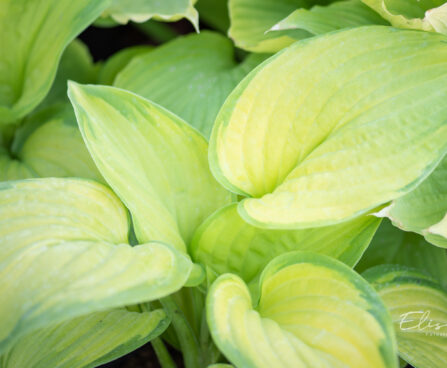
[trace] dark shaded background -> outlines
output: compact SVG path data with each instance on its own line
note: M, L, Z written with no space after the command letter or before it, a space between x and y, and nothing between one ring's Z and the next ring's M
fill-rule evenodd
M162 23L151 21L141 24L136 24L130 23L126 25L107 28L91 26L78 36L89 48L91 54L95 61L105 60L118 51L127 47L138 45L158 45L169 40L174 38L179 35L195 32L193 26L186 20L182 20L174 23ZM207 25L201 24L201 29L206 29Z

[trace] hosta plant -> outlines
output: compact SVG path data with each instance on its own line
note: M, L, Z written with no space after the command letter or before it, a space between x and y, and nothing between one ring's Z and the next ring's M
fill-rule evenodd
M114 0L88 1L0 0L0 232L0 368L96 368L144 346L153 350L161 368L271 368L395 368L408 365L418 368L443 368L447 361L447 17L446 5L437 1L357 0L327 1L297 0L172 0L168 1ZM76 38L87 26L114 27L118 24L172 36L177 28L168 24L182 18L189 19L192 32L158 45L137 45L120 50L105 60L94 61L86 45Z

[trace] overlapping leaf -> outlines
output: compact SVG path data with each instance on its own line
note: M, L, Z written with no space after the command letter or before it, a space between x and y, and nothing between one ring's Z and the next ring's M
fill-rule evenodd
M204 134L208 138L217 114L224 101L240 80L252 69L266 57L262 55L250 55L241 63L237 63L234 58L234 50L230 40L216 33L203 32L198 35L192 35L177 39L143 56L136 58L117 76L114 85L118 87L132 91L157 103L175 113Z
M39 329L20 339L17 345L0 359L0 365L4 368L46 368L50 367L67 368L95 367L113 360L134 350L164 331L170 321L162 310L149 312L132 312L125 309L117 309L104 312L99 312L77 318L45 328Z
M356 28L325 35L296 43L249 74L229 96L217 117L210 144L210 162L213 172L220 182L234 192L250 196L239 203L239 211L244 219L258 226L276 228L302 228L327 225L347 220L411 191L436 167L447 149L447 125L445 119L447 109L444 99L447 88L447 50L443 36L431 33L401 30L378 26Z
M161 107L135 94L112 87L98 86L83 86L71 84L69 92L85 142L94 160L105 179L125 203L132 213L136 235L140 242L159 240L175 245L179 249L185 250L197 226L212 212L231 201L231 196L215 181L208 167L207 154L208 143L200 134L179 118Z
M195 0L165 0L161 1L157 0L112 0L110 7L104 12L103 16L111 16L111 18L120 23L126 23L130 20L137 22L143 22L153 18L165 21L175 21L184 18L188 19L198 31L198 13L194 6Z
M384 18L388 20L392 25L396 27L414 29L434 32L438 32L443 34L447 34L447 7L444 0L422 0L416 1L394 0L361 0L366 4L373 9Z
M235 366L248 368L279 367L359 367L390 368L398 366L395 351L395 339L390 316L376 293L360 276L338 261L321 255L303 252L294 252L275 258L266 268L261 277L260 284L261 296L259 302L253 301L245 284L238 276L227 274L219 277L210 289L207 302L207 319L214 340L220 349ZM253 302L257 305L254 309Z
M1 321L0 328L0 354L10 350L19 340L35 330L50 327L77 317L113 308L157 299L176 291L185 284L192 267L190 260L170 246L160 243L150 243L132 247L127 244L128 221L126 210L116 196L107 188L94 182L80 179L34 179L0 184L0 278L2 301L0 308Z
M312 5L307 0L229 0L230 27L229 31L229 35L234 41L237 46L246 50L257 52L275 52L291 44L297 39L308 37L310 33L299 30L290 30L267 33L273 26L286 17L298 8L307 8Z
M38 176L32 169L25 164L16 159L12 159L9 152L4 148L0 146L0 181L23 179L30 178Z
M362 272L374 266L382 264L396 264L406 266L417 269L432 276L442 285L447 288L447 254L445 250L434 246L427 242L422 236L409 232L402 231L393 226L388 220L384 220L375 235L370 245L356 267L358 272Z
M397 338L399 353L402 358L416 368L443 368L447 359L447 293L432 279L415 270L400 266L393 266L381 265L368 270L364 275L375 287L391 314L394 324Z
M270 30L274 31L278 31L296 29L300 29L308 32L312 35L318 35L345 28L351 28L360 26L373 24L384 25L388 24L384 19L359 0L346 0L333 3L326 6L321 6L317 5L309 9L301 8L296 10L278 23Z
M76 122L74 114L70 105L63 104L46 108L28 117L21 128L17 131L9 153L5 148L0 154L0 181L23 179L33 177L80 177L93 179L99 181L103 180L94 163L85 145Z
M118 73L126 67L131 60L137 56L145 54L153 49L151 46L144 45L142 46L135 46L124 49L116 53L109 58L102 67L99 72L98 77L98 84L107 85L112 85Z
M80 40L76 39L70 43L64 51L59 62L56 75L50 90L44 100L39 104L38 109L44 107L53 105L60 102L68 102L67 91L67 83L69 79L81 83L93 83L97 82L97 76L100 65L94 63L87 47Z
M416 232L421 234L430 242L438 246L447 248L447 222L446 218L447 212L447 157L444 158L432 173L414 190L402 197L396 199L387 207L377 213L377 216L385 216L391 219L395 225L404 230Z
M199 16L201 21L213 27L213 28L223 32L227 32L230 24L229 16L228 11L228 0L198 0L196 7L199 12Z
M55 76L58 62L65 47L72 39L98 17L108 4L109 0L90 1L86 0L73 1L69 0L38 0L34 1L22 0L3 0L0 5L0 23L2 27L2 37L0 43L1 52L0 57L0 123L11 123L27 114L42 100L48 92Z
M229 272L239 275L245 282L249 283L258 276L268 262L278 255L294 250L307 250L334 257L351 266L355 265L369 244L380 222L374 220L372 216L363 216L345 223L326 227L300 230L273 230L257 228L244 221L237 212L237 204L232 204L212 214L198 229L191 244L190 252L194 260L203 264L217 274Z

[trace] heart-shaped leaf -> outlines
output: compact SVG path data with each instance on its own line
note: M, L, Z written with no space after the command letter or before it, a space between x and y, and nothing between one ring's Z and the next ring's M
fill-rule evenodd
M0 354L13 347L19 339L37 329L43 328L94 312L157 299L176 291L185 284L192 267L190 260L170 246L160 243L150 243L133 247L126 245L128 228L127 213L122 204L108 188L94 182L77 179L37 179L0 184L0 280L2 299L0 310L2 321L0 325Z
M210 270L218 274L229 272L239 275L245 282L249 283L257 277L267 264L276 256L294 250L306 250L334 257L351 266L355 265L369 244L380 222L375 220L372 216L362 216L354 220L340 224L325 227L300 230L274 230L257 228L244 221L237 212L237 204L231 204L210 216L198 229L193 239L190 249L191 255L196 262L203 263Z
M121 88L129 90L153 101L173 112L204 134L208 139L217 114L225 99L244 76L267 56L261 55L250 55L241 63L237 63L234 59L234 49L230 40L216 33L203 32L199 34L178 38L166 44L143 56L136 58L117 76L114 85Z
M259 227L282 228L302 228L328 225L347 220L411 191L435 168L447 149L447 106L444 102L447 85L447 49L444 36L431 33L394 29L389 27L369 26L336 32L296 43L270 59L250 73L229 96L217 117L210 143L210 164L214 174L222 184L234 192L252 197L239 202L239 211L244 219Z
M248 368L279 367L335 367L390 368L398 366L393 329L390 316L373 288L357 274L342 263L328 257L316 254L303 252L293 252L275 258L265 269L260 280L260 302L253 301L245 283L237 276L230 274L221 275L211 287L207 301L207 318L211 333L218 347L235 366ZM252 302L258 305L253 309Z
M421 0L417 1L395 0L361 0L367 5L373 9L384 18L388 20L392 25L396 27L414 29L434 32L438 32L443 34L447 34L447 5L444 4L444 0Z
M155 104L137 95L114 87L96 86L85 86L70 84L69 95L75 110L80 128L87 146L97 166L105 179L127 206L132 214L137 238L141 243L154 240L164 241L182 250L189 243L196 228L209 214L231 201L231 195L216 182L209 169L207 158L208 143L199 133L175 115Z
M4 50L0 55L0 123L11 123L27 114L42 101L49 90L56 73L58 62L66 45L78 34L98 17L108 4L110 0L99 0L95 1L83 0L36 0L31 2L27 0L4 0L1 5L0 16L0 23L2 27L2 37L0 43L0 49Z
M124 309L117 309L104 312L93 313L89 315L75 318L66 322L39 329L20 339L18 343L0 359L1 366L5 368L45 368L50 367L71 368L95 367L113 360L134 350L163 332L169 324L169 319L161 309L149 312L134 312Z
M345 0L332 3L327 6L315 6L310 9L301 8L296 10L278 23L270 30L275 31L279 31L295 29L300 29L308 32L313 35L318 35L345 28L350 28L367 25L375 24L379 24L387 25L388 23L376 13L359 0Z
M412 269L401 266L380 265L365 272L364 276L373 284L390 312L394 323L400 356L406 361L416 368L443 368L447 359L447 294L436 281Z

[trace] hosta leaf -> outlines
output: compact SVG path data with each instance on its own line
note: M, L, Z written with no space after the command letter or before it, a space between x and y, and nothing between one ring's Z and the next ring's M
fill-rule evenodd
M95 182L81 179L66 179L46 178L0 183L0 260L4 260L8 255L30 246L37 242L49 239L58 242L73 240L100 240L118 244L127 242L129 223L126 209L112 191Z
M235 366L244 368L281 367L335 367L384 367L388 368L397 367L397 358L395 354L395 341L390 317L375 291L360 276L343 264L331 258L313 253L293 252L275 258L265 269L260 280L261 298L254 309L252 305L253 301L245 283L237 276L230 274L221 275L211 287L207 301L207 318L211 333L218 347Z
M381 265L373 268L364 273L365 277L373 284L390 312L394 323L400 356L415 368L443 368L447 359L447 293L432 279L414 270L401 266L395 266Z
M335 30L373 24L382 24L386 26L387 22L359 0L347 0L333 3L327 6L315 6L310 9L301 8L296 10L286 18L282 20L273 27L271 31L277 31L295 29L300 29L308 32L313 35L317 35L327 33Z
M99 72L98 79L98 84L108 85L112 85L118 73L127 66L130 61L136 56L143 55L149 52L153 49L151 46L145 45L141 45L139 46L135 46L123 49L116 53L108 59L102 67Z
M70 368L95 367L115 359L132 351L163 332L169 323L169 319L161 309L150 312L132 312L125 309L117 309L104 312L94 313L45 328L39 329L20 339L17 345L0 359L0 365L5 368L46 368L51 367Z
M447 288L447 254L445 250L431 245L421 236L410 232L402 231L393 226L388 220L384 220L375 235L370 245L356 267L358 272L362 272L374 266L382 264L397 264L419 269L421 271L430 275Z
M373 9L394 26L396 27L414 29L434 32L438 32L443 34L447 34L447 7L444 3L444 0L421 0L417 1L395 0L361 0L367 5Z
M24 179L31 177L80 177L93 179L99 181L103 180L94 163L85 145L76 122L76 118L70 105L62 104L44 109L28 117L23 125L16 133L11 149L11 155L5 149L0 157L0 181Z
M228 10L228 0L198 0L196 7L199 13L200 20L205 23L222 32L227 32L230 25Z
M3 0L0 6L0 21L3 35L0 42L0 49L5 51L0 54L0 123L10 123L22 117L33 109L45 96L48 92L56 73L57 65L63 50L70 41L85 28L105 9L109 0L90 1L86 0L73 1L69 0L36 0L31 2L27 0Z
M102 16L106 16L110 15L113 19L120 23L126 23L130 20L137 22L144 22L152 18L165 21L175 21L184 18L188 19L198 31L198 13L194 6L195 0L165 0L161 1L157 0L112 0L112 4Z
M88 48L80 40L76 39L70 43L62 54L54 81L50 90L45 98L39 106L39 110L43 106L48 106L60 102L68 102L67 91L67 84L68 80L73 80L80 83L94 83L97 81L97 77L99 66L98 64L94 64L93 59L89 52Z
M16 159L11 158L11 156L7 149L0 147L0 182L2 181L22 179L36 177L37 175L32 169L25 164Z
M50 241L42 241L23 251L18 256L13 255L0 264L0 278L2 282L2 295L6 301L2 303L0 310L5 319L0 326L0 352L16 343L18 338L36 329L89 313L116 307L158 299L174 292L183 286L187 279L191 266L190 261L172 248L161 243L148 243L134 247L95 241L72 241L55 244Z
M390 205L379 212L375 215L390 218L395 225L404 230L416 232L422 234L430 242L441 247L447 248L447 226L445 218L447 213L447 156L445 156L433 172L414 190L402 197L396 199Z
M115 81L115 86L132 91L161 105L179 116L204 134L208 138L218 111L227 97L241 79L260 62L266 57L262 55L250 55L243 62L238 64L234 59L234 51L231 42L226 38L216 33L202 32L201 34L188 36L176 39L143 56L134 59L117 77Z
M188 244L196 227L211 213L218 208L230 202L232 196L215 181L208 167L207 154L207 142L200 134L179 118L161 107L135 94L112 87L98 86L83 86L71 84L69 90L69 96L74 106L83 137L92 156L103 176L132 212L136 236L141 243L152 240L160 240L174 245L179 249L185 250L185 244Z
M253 280L273 257L294 250L307 250L331 256L351 266L355 265L369 244L380 222L374 220L372 216L363 216L351 221L342 224L325 227L300 230L273 230L257 228L244 221L237 212L237 204L231 204L210 216L198 229L193 240L190 251L194 260L204 264L218 274L229 272L237 274L247 283Z
M446 215L440 222L435 224L429 228L425 231L425 236L427 240L434 244L444 248L447 248L447 213Z
M239 204L239 211L244 219L258 226L277 228L301 228L327 225L347 220L411 191L434 169L447 149L447 105L443 103L447 86L447 49L443 36L430 33L395 29L381 26L370 26L345 30L298 42L267 61L248 75L229 96L217 117L210 143L210 164L213 172L220 182L232 191L253 197L245 199Z
M303 0L229 0L230 27L229 31L229 35L234 41L237 46L246 50L257 52L275 52L291 44L297 39L308 37L310 33L300 30L290 30L266 33L276 24L298 8L307 8L312 5L309 1Z
M184 285L192 268L190 260L170 246L154 242L132 247L122 243L127 242L128 223L125 208L108 188L94 182L77 179L37 179L1 184L0 197L0 280L2 300L0 307L1 322L0 327L0 354L13 347L18 340L33 331L91 313L157 299L174 292Z

